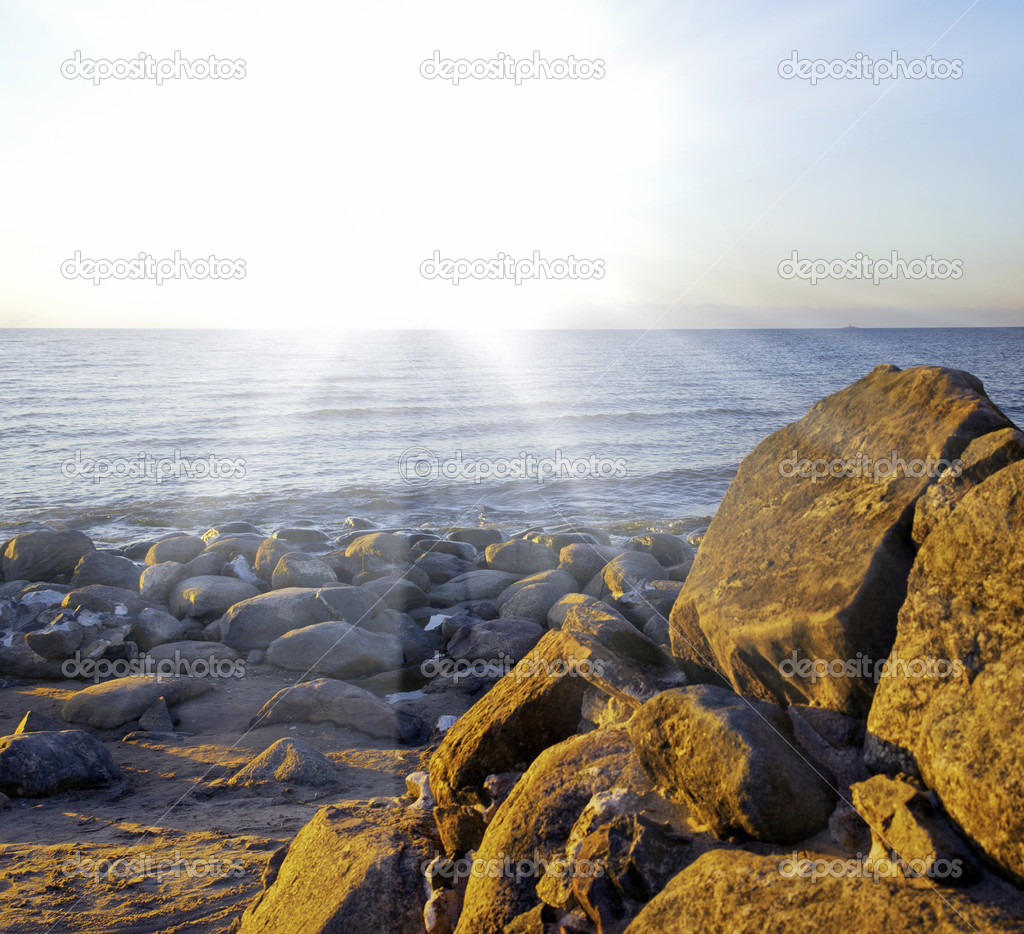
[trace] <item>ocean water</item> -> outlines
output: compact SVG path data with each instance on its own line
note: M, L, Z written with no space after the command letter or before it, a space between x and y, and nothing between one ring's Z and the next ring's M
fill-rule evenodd
M584 522L623 535L652 527L682 533L705 526L743 458L767 434L803 415L811 404L887 362L903 367L926 363L966 369L982 379L991 398L1016 424L1024 424L1024 328L1004 329L906 329L491 332L268 332L153 330L0 330L0 528L9 533L34 521L82 529L101 542L123 542L167 530L202 530L219 521L246 519L268 528L307 523L336 531L347 516L360 515L383 526L498 525L508 529Z

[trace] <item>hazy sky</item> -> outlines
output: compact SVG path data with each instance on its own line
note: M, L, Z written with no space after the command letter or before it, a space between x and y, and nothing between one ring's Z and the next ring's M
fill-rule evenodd
M644 2L302 2L73 2L69 0L0 0L0 162L3 190L0 326L430 327L649 326L671 327L986 324L1024 324L1021 311L1022 101L1024 6L1017 0L763 0ZM244 279L93 282L61 275L62 264L79 252L84 259L172 258L176 250L186 259L243 260ZM437 251L443 259L582 258L603 264L604 278L523 281L424 279L420 265ZM603 60L602 78L450 81L422 78L420 64L437 50L443 59L545 58ZM244 60L244 77L215 80L66 79L60 66L78 51L84 59L172 58ZM778 265L794 253L805 259L902 258L956 261L962 277L909 281L781 278ZM795 53L805 59L899 58L962 60L961 78L784 80L778 64Z

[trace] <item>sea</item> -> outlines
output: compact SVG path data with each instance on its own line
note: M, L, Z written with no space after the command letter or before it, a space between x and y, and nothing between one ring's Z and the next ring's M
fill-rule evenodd
M653 530L695 535L708 525L743 457L769 433L801 417L814 402L867 374L876 364L935 364L967 370L981 379L990 398L1018 425L1024 425L1024 328L586 331L296 331L22 329L0 330L0 530L3 538L39 523L84 530L98 542L114 545L178 530L199 532L230 520L248 520L267 530L309 524L332 534L346 530L346 518L357 515L380 527L498 526L512 533L529 527L597 526L618 537Z

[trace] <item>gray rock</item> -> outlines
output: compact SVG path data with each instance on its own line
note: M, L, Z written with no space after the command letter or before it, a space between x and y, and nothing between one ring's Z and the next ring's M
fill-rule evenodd
M557 602L565 596L565 590L556 584L546 584L541 583L529 585L516 591L511 598L500 604L501 617L514 617L530 619L542 626L546 626L548 613Z
M207 540L205 553L214 553L220 556L223 561L227 561L242 554L251 565L255 562L256 555L265 538L262 534L248 533L232 534L223 534L211 539Z
M168 604L171 614L179 618L189 616L198 619L210 619L223 615L236 604L256 596L260 593L255 586L249 583L235 579L216 576L187 578L172 586L169 595Z
M147 601L166 604L173 586L190 576L188 571L184 565L174 562L166 562L148 566L142 570L138 582L140 596Z
M529 574L558 567L558 557L551 549L537 543L522 539L516 539L511 541L487 546L485 556L488 567L494 570L504 571L517 574Z
M208 641L182 640L155 646L145 656L152 669L152 673L158 675L186 675L194 677L238 678L244 676L244 665L238 652L220 643Z
M392 533L378 532L359 536L346 547L346 556L363 559L374 559L389 564L408 564L412 562L413 556L408 541L404 536Z
M496 529L470 528L451 529L444 538L450 541L467 543L471 545L478 551L484 551L489 545L499 543L504 540L501 531Z
M141 716L162 696L170 706L202 695L213 689L210 679L189 679L181 678L159 679L154 677L138 676L122 678L91 686L75 694L64 703L60 716L67 722L83 724L103 729L114 729Z
M143 609L155 607L155 604L141 598L136 591L97 584L69 591L64 597L60 604L72 610L87 609L99 613L123 615L129 622ZM124 608L123 614L118 611L119 605Z
M186 577L214 576L221 573L227 561L223 555L215 551L204 552L185 564Z
M126 558L92 550L82 557L76 566L71 583L72 588L79 588L94 584L99 584L137 591L139 587L141 568Z
M206 544L199 536L183 535L157 542L146 552L145 561L146 565L155 565L167 562L176 562L180 564L185 564L192 560L204 551Z
M430 605L437 607L447 607L468 601L490 600L497 597L511 584L519 579L519 575L493 570L477 570L455 578L448 582L432 588L430 592Z
M142 651L148 651L159 645L181 640L193 629L194 623L189 620L180 620L159 608L146 608L139 612L131 626L130 637Z
M655 557L662 566L667 567L676 566L682 564L688 560L692 561L693 549L679 537L665 533L652 532L637 536L626 542L625 546L626 550L648 553Z
M65 724L58 720L29 710L22 719L12 735L30 732L59 732L65 730Z
M299 552L291 552L281 557L272 574L271 585L275 590L292 587L318 587L322 585L337 582L337 574L319 558Z
M559 552L559 568L572 575L578 584L586 584L601 572L607 563L626 551L622 548L589 544L577 544L567 546Z
M376 596L384 608L404 611L418 607L427 605L428 601L427 595L411 581L403 578L389 577L383 577L370 581L363 585L363 589Z
M161 696L139 717L139 730L149 732L174 732L174 721L167 706L165 699Z
M312 672L342 679L361 676L400 668L403 662L402 644L394 637L372 633L346 622L329 621L305 627L288 633L274 640L267 649L267 660L278 667L293 671Z
M321 591L310 588L291 588L274 591L247 599L233 605L224 615L222 621L222 641L237 650L266 649L272 641L290 631L332 618L318 597L344 588L326 588Z
M206 530L201 537L204 542L208 543L222 536L240 534L266 535L263 531L252 523L240 520L234 520L224 523L220 523Z
M252 722L251 727L283 723L331 723L339 727L354 729L377 738L398 738L401 732L398 715L393 707L362 688L331 678L320 678L282 689L267 701Z
M8 580L49 581L54 582L70 578L76 566L83 556L94 550L94 544L84 533L76 531L39 531L21 532L6 543L0 562L3 579Z
M447 651L450 657L457 660L481 660L485 662L497 659L518 661L525 657L544 635L544 629L532 619L502 618L491 621L483 621L470 628L460 629L448 644Z
M431 583L443 583L474 570L474 564L455 555L432 551L418 556L415 560L414 566L425 572ZM445 543L451 545L456 545L460 543Z
M120 771L103 744L89 734L78 730L56 732L28 732L0 738L0 791L10 796L25 797L43 797L74 788L83 788L112 783L120 778Z
M477 555L477 549L467 542L461 542L445 540L431 540L414 543L410 548L414 556L433 555L445 554L469 562Z
M314 528L306 527L293 527L276 530L273 534L272 538L283 540L298 545L328 543L330 540L326 533Z
M563 625L567 616L571 610L577 607L593 607L602 611L621 615L611 605L591 596L577 593L570 593L559 600L548 611L547 624L550 629L560 629Z
M287 541L275 538L268 538L262 542L256 554L255 562L253 566L257 575L267 583L271 583L273 574L281 558L288 554L295 552L295 547Z

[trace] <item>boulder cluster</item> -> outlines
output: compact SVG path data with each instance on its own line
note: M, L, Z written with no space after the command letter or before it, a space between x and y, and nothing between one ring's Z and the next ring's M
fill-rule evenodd
M172 662L175 675L144 673L100 681L68 699L61 724L32 723L0 741L0 792L29 796L117 780L97 730L173 728L173 707L210 687L190 666L197 660L276 667L301 678L254 713L254 722L329 722L422 747L404 797L337 802L320 810L272 863L262 893L235 923L239 934L342 931L477 934L822 931L1020 931L1024 922L1024 731L1024 439L970 374L941 368L881 366L763 441L743 462L706 534L688 539L655 531L616 543L599 528L380 530L355 517L338 538L305 526L266 534L244 522L100 552L84 534L43 529L21 532L2 547L0 673L56 678L67 660ZM281 740L229 780L330 784L330 762L305 743ZM457 714L426 720L382 684L471 700ZM801 460L824 469L793 470Z

